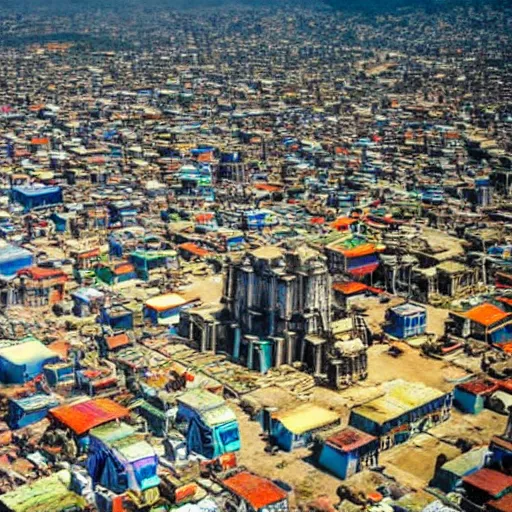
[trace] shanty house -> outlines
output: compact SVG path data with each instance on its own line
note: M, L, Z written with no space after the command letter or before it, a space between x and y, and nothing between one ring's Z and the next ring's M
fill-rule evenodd
M487 454L489 454L489 450L486 446L468 451L449 461L442 465L437 471L432 482L433 486L437 487L446 493L454 491L457 486L461 484L464 477L472 474L482 468L485 464Z
M138 503L144 506L152 505L160 498L158 487L160 480L157 474L158 457L153 448L144 438L141 434L137 434L133 428L125 423L111 422L91 429L87 463L88 472L92 479L94 484L99 484L117 494L127 493Z
M249 512L289 512L287 493L273 482L268 479L243 470L221 481L222 486L232 494L237 500L238 510L246 510Z
M418 433L425 431L437 424L449 418L452 402L452 395L421 384L397 380L389 383L385 394L351 410L349 425L380 438L380 449L384 450L406 441Z
M105 300L105 294L95 288L80 288L71 294L74 303L73 312L77 317L86 317L100 312Z
M119 303L108 308L102 308L100 315L100 322L104 325L108 325L113 331L124 330L129 330L133 328L133 311Z
M61 187L55 186L21 186L19 187L13 187L11 191L11 197L14 202L22 205L25 212L27 212L34 208L45 206L53 206L63 202L63 196Z
M496 470L485 467L463 478L463 486L466 491L462 498L461 506L465 510L482 510L488 502L501 500L506 496L512 494L512 476L500 472Z
M373 243L367 243L364 239L354 236L346 239L340 240L328 245L325 250L328 260L328 264L329 270L333 273L344 273L359 278L363 277L372 273L378 268L379 262L378 249Z
M188 424L187 433L187 450L204 456L210 460L223 454L240 450L240 438L237 419L234 413L227 405L222 397L202 389L196 389L187 392L177 397L178 409L176 421Z
M426 308L418 305L409 303L405 303L389 309L386 313L386 319L385 332L395 338L404 339L422 335L426 332L427 318Z
M149 280L155 275L166 271L170 269L176 269L178 264L177 261L177 253L173 250L160 250L152 251L138 250L130 254L130 260L134 267L139 278L145 281Z
M17 274L19 279L19 283L17 287L20 295L20 303L26 306L34 306L52 305L61 302L64 296L65 286L68 279L67 275L60 269L46 268L36 266L20 270Z
M454 405L460 410L466 413L477 414L481 412L485 406L487 398L495 391L499 389L498 384L494 381L486 379L480 379L475 381L459 384L454 389Z
M163 295L157 296L147 300L144 309L144 317L151 321L152 324L169 325L175 325L179 323L180 312L198 305L198 299L187 300L175 293L169 293Z
M0 348L0 381L4 384L22 384L33 379L41 374L45 365L59 361L59 355L45 346L38 340L28 336L20 341L11 343Z
M312 441L314 433L334 426L340 424L340 418L338 414L313 404L305 404L291 410L272 414L270 422L270 435L274 442L281 448L286 451L291 451L296 448L302 447L307 445Z
M345 479L360 471L367 466L374 466L378 464L378 459L379 443L376 437L351 427L346 428L332 435L326 439L321 449L318 460L318 464L340 478Z
M103 263L98 265L95 270L96 275L100 280L109 285L114 285L138 278L133 264L125 261L125 262L110 263L110 264Z
M33 254L29 251L23 248L8 244L0 246L0 275L6 278L12 278L18 271L33 265Z
M462 315L469 323L469 332L471 337L493 344L500 344L512 341L512 313L507 313L490 303L484 303L469 310Z
M130 411L124 407L109 399L105 398L98 398L73 404L63 405L50 410L50 417L54 420L56 424L67 429L72 432L77 441L82 453L87 451L89 443L89 431L94 428L113 421L119 420L128 416Z
M54 396L41 394L34 395L22 398L13 398L9 400L7 423L11 429L17 429L22 428L39 421L43 419L47 416L49 410L60 404Z

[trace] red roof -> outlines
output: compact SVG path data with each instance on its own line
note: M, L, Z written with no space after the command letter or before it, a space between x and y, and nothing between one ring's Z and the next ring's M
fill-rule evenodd
M503 320L508 317L512 318L512 314L505 313L504 311L490 303L484 303L480 305L473 308L465 313L464 316L469 319L486 327L491 326L491 325Z
M491 501L487 503L487 507L490 512L508 512L512 511L512 493L506 495L500 499Z
M508 297L502 297L497 299L498 301L509 306L512 306L512 298Z
M508 489L512 489L512 477L498 471L487 468L484 468L472 474L463 478L464 483L483 491L493 497L497 497Z
M196 222L201 224L208 223L215 217L213 213L200 213L202 214L198 214L195 216L195 220Z
M487 379L481 379L461 384L457 386L458 388L475 395L489 394L497 390L499 386L497 382Z
M271 481L267 479L245 471L243 471L223 481L223 485L229 490L252 506L256 511L260 509L279 502L285 500L287 496L286 492Z
M106 337L106 343L109 349L111 350L128 345L130 344L130 340L126 333L119 333L121 334Z
M96 427L112 421L120 419L129 415L129 410L113 401L106 398L100 398L83 402L77 404L60 406L50 410L50 414L61 423L72 430L76 435L81 435Z
M368 290L368 286L362 283L354 281L344 283L333 283L332 289L344 295L352 295L358 293L366 292Z
M378 262L374 263L365 265L350 269L347 271L353 276L363 276L373 272L378 268L379 264Z
M46 268L34 266L29 268L23 269L17 272L19 276L25 275L35 280L39 280L55 278L61 277L67 280L67 276L62 270L58 269Z
M281 190L283 186L264 183L258 183L253 186L258 190L260 190L270 192L277 192Z
M202 248L191 242L187 242L180 245L179 244L179 248L197 256L201 257L205 257L209 255L210 253L209 251L203 248Z
M361 447L377 439L377 438L364 432L362 432L352 427L348 427L326 439L326 443L342 450L342 451L349 452Z

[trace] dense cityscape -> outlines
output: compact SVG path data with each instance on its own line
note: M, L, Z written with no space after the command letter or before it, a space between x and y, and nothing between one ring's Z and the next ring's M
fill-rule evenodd
M512 8L503 2L372 2L321 3L179 2L120 3L23 0L0 8L0 512L359 512L512 512Z

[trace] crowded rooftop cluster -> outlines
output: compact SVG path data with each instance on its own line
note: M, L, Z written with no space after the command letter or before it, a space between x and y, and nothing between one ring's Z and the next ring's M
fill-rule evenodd
M512 18L510 9L474 3L470 6L431 10L403 9L371 14L289 6L277 8L238 6L178 10L139 7L60 12L0 10L0 512L336 512L512 512Z

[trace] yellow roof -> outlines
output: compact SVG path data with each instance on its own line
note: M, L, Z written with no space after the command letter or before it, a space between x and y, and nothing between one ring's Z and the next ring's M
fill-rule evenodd
M412 383L401 380L397 380L390 383L386 394L353 409L354 412L379 424L383 424L393 419L397 418L410 411L427 404L445 395L443 392L416 382Z
M150 298L146 302L146 306L151 308L157 311L162 311L177 307L189 302L179 295L175 293L170 293Z
M290 411L274 414L273 418L279 421L288 430L294 434L299 435L309 431L324 427L334 423L340 420L339 415L336 413L313 404L304 404Z

